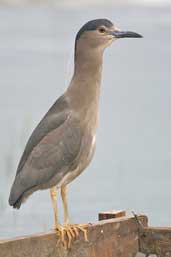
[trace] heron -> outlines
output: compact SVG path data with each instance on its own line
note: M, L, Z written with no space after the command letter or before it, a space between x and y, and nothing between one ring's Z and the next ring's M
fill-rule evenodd
M96 19L90 21L83 25L76 35L75 41L74 72L72 78L66 91L58 98L39 123L32 133L27 143L18 166L16 174L11 190L9 198L9 204L15 208L19 209L21 205L30 195L39 190L50 189L50 194L53 208L55 224L55 228L61 241L70 247L72 241L82 231L84 235L84 239L88 240L86 224L71 224L69 217L67 203L67 185L84 171L91 161L95 151L96 136L96 132L98 124L99 102L102 72L103 54L105 49L113 42L121 38L142 38L140 34L129 31L123 31L119 29L108 19ZM63 204L64 214L64 224L61 225L58 218L57 197L58 190L60 190Z

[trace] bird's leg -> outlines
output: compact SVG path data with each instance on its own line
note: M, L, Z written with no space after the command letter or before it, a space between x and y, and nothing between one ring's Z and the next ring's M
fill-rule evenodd
M87 228L87 225L81 224L69 224L69 219L67 203L67 187L65 186L63 187L61 187L61 195L63 204L64 212L64 227L66 234L68 238L68 248L70 248L72 239L77 238L75 237L79 235L79 230L83 232L84 234L85 241L88 241L86 226Z
M50 194L52 202L53 209L54 213L55 225L54 229L58 232L58 235L63 243L65 244L65 234L63 226L60 225L58 217L57 204L57 189L56 187L52 187L50 190Z
M63 204L64 212L64 223L65 225L69 224L69 217L68 213L67 198L67 187L65 186L63 187L61 187L61 195Z
M52 187L50 190L50 194L52 202L53 209L54 213L55 227L56 228L59 224L58 216L57 205L57 191L56 187Z

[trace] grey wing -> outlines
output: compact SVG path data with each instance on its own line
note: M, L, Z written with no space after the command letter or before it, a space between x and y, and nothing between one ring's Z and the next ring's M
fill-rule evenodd
M65 96L64 95L60 97L50 109L45 116L34 130L29 139L27 143L24 151L18 166L17 170L16 175L21 171L28 157L34 148L41 140L41 139L51 131L63 124L66 120L69 114L68 112L67 103Z
M9 203L15 207L15 204L26 192L35 187L36 189L35 191L41 188L44 184L48 185L48 184L54 176L56 183L61 180L73 164L77 157L79 153L81 148L82 136L81 130L77 122L74 118L69 117L62 125L48 133L47 135L43 137L39 143L35 146L25 162L24 166L17 175L14 182L11 192L10 196Z

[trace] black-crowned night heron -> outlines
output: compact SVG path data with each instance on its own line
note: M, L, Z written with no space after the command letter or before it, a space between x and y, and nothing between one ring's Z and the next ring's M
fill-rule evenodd
M104 49L110 45L114 41L119 38L141 38L139 34L127 31L121 31L114 26L112 22L106 19L97 19L88 22L80 29L76 36L75 45L75 64L73 77L65 93L57 100L44 117L33 132L26 146L18 167L16 175L11 191L9 199L9 204L15 208L19 209L22 203L35 191L49 188L54 212L55 222L55 228L63 242L68 238L68 247L71 243L71 239L77 235L79 230L83 232L86 240L87 238L86 229L84 225L73 225L69 223L66 194L67 185L74 179L87 167L91 160L95 149L96 131L98 120L98 116L100 88L102 68L102 60ZM64 225L59 224L56 201L58 188L61 192L64 210Z

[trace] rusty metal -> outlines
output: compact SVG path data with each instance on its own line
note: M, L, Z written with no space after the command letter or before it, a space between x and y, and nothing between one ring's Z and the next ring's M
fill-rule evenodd
M58 239L56 233L53 231L47 233L30 236L3 241L0 241L0 257L135 257L136 253L139 251L138 246L138 235L137 224L134 217L126 215L128 216L117 218L101 221L95 224L88 224L88 234L89 242L85 242L82 234L80 233L79 237L74 241L70 250L66 250L60 242L57 246ZM138 215L138 217L145 226L147 225L147 217L143 215Z
M80 233L78 238L73 242L70 250L66 250L61 243L57 244L58 240L57 235L54 230L46 233L6 240L0 240L0 257L148 257L171 257L171 228L160 228L148 227L148 218L144 215L138 215L134 214L134 216L126 214L124 217L125 211L112 211L110 212L104 212L99 214L100 222L93 224L88 224L88 235L89 241L85 243L83 235ZM123 217L116 218L119 215Z
M141 231L140 235L141 247L140 251L148 255L152 254L156 254L157 256L158 257L171 257L171 227L164 227L158 228L150 227L146 227Z

